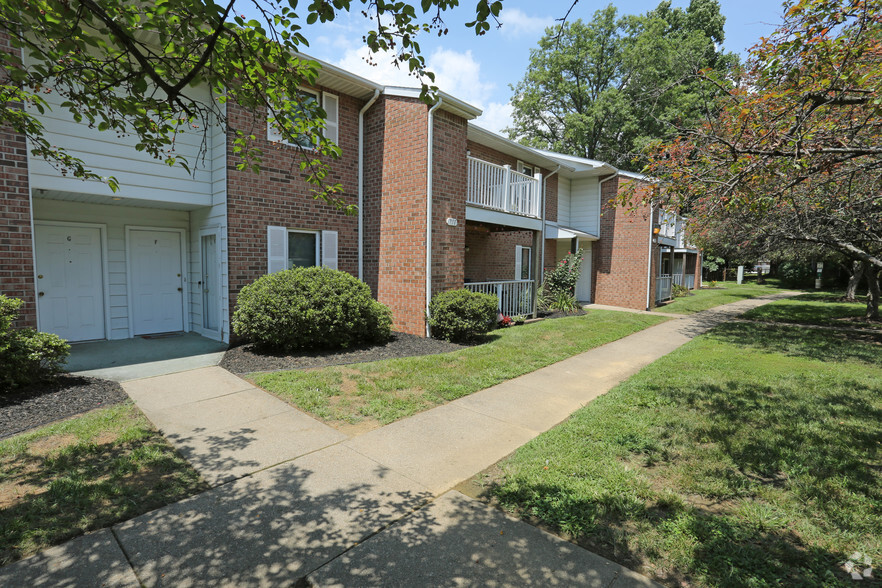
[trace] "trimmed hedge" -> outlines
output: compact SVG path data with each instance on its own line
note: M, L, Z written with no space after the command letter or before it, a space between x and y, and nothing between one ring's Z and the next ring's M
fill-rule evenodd
M23 301L0 294L0 367L0 394L36 383L50 378L61 372L69 354L70 346L65 340L54 334L39 332L30 328L16 329L12 327Z
M391 313L387 307L372 298L369 287L348 273L321 267L291 269L263 276L240 291L232 321L232 330L237 335L246 337L261 347L285 352L313 348L345 348L361 344L386 342L391 334Z
M494 327L497 318L498 298L494 295L471 292L465 288L438 293L430 301L428 320L433 337L456 342L466 342L474 339L486 333Z

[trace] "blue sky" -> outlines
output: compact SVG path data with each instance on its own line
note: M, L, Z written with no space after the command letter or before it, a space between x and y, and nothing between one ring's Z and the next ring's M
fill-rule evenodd
M498 132L509 124L511 91L509 86L522 78L529 60L529 52L543 35L545 28L564 15L571 4L571 0L544 0L540 2L523 0L505 0L500 19L504 26L479 37L463 25L473 16L474 0L460 0L460 6L446 13L445 20L449 33L445 36L426 35L419 40L422 52L426 56L430 69L436 73L436 82L440 89L485 110L477 124ZM420 83L391 64L391 58L378 56L375 67L364 61L368 53L361 38L371 25L360 14L361 3L353 2L353 10L336 21L306 27L304 33L311 44L305 53L340 66L381 84L414 86ZM721 8L725 18L725 49L743 54L762 36L769 34L780 19L781 4L774 0L721 0ZM622 14L641 14L657 6L660 0L633 0L626 2L613 2ZM607 2L580 0L570 15L570 19L590 20L595 11L606 6ZM688 0L672 0L675 7L688 7Z

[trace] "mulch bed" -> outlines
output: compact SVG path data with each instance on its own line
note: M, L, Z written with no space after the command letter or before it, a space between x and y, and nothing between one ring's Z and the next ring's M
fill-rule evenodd
M63 374L51 381L14 392L0 394L0 439L95 409L127 401L129 398L119 383L101 379Z
M464 348L465 346L440 340L432 339L396 332L388 343L381 345L366 346L344 350L321 350L288 355L257 350L251 343L228 349L219 365L234 373L241 374L255 372L289 369L303 369L374 361L404 357L418 356L449 352Z

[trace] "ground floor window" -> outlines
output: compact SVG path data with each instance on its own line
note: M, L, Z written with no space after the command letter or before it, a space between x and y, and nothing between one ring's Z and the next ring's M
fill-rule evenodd
M516 246L516 253L515 264L516 272L515 279L522 280L528 280L532 279L532 265L531 261L532 247Z
M318 232L310 231L288 230L288 239L287 268L316 266L320 264L320 241Z

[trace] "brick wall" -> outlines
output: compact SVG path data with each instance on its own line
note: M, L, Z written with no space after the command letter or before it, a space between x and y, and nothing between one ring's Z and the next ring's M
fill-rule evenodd
M601 184L601 211L599 240L593 246L593 262L592 299L599 304L606 304L642 310L646 308L648 286L654 290L654 277L657 273L657 246L653 244L651 279L647 285L647 269L651 227L653 223L648 206L641 206L632 211L610 202L620 190L625 190L633 180L618 176ZM654 306L654 293L650 297L650 305ZM644 185L638 190L637 199L643 189L648 186Z
M427 106L418 99L382 96L367 113L365 124L365 234L366 238L365 257L366 280L379 300L390 307L393 317L393 329L417 335L425 335L425 267Z
M465 278L472 282L477 282L515 279L515 260L516 246L532 247L533 243L533 231L493 231L486 227L470 223L466 226L465 237L465 244L468 249L465 255Z
M27 326L36 328L36 311L30 202L28 178L27 145L24 136L6 128L0 127L0 293L24 300L16 326ZM14 52L6 32L0 31L0 51Z
M229 245L230 312L234 310L236 297L241 288L267 272L267 226L284 226L290 229L315 230L334 230L338 232L338 269L357 275L357 216L350 216L323 201L314 199L311 185L306 183L307 172L300 170L301 155L296 147L266 141L266 119L264 113L252 113L234 104L228 104L229 127L251 133L257 137L255 144L264 151L260 174L235 169L240 158L232 151L233 131L228 133L227 205ZM332 92L339 96L339 127L338 144L343 152L338 159L329 161L328 183L341 183L344 188L343 198L348 203L357 204L358 111L365 103L352 97Z
M461 288L464 282L465 256L465 234L466 230L465 207L467 188L467 121L463 118L439 109L433 113L433 190L432 277L432 293ZM456 226L447 225L448 217L457 220Z

